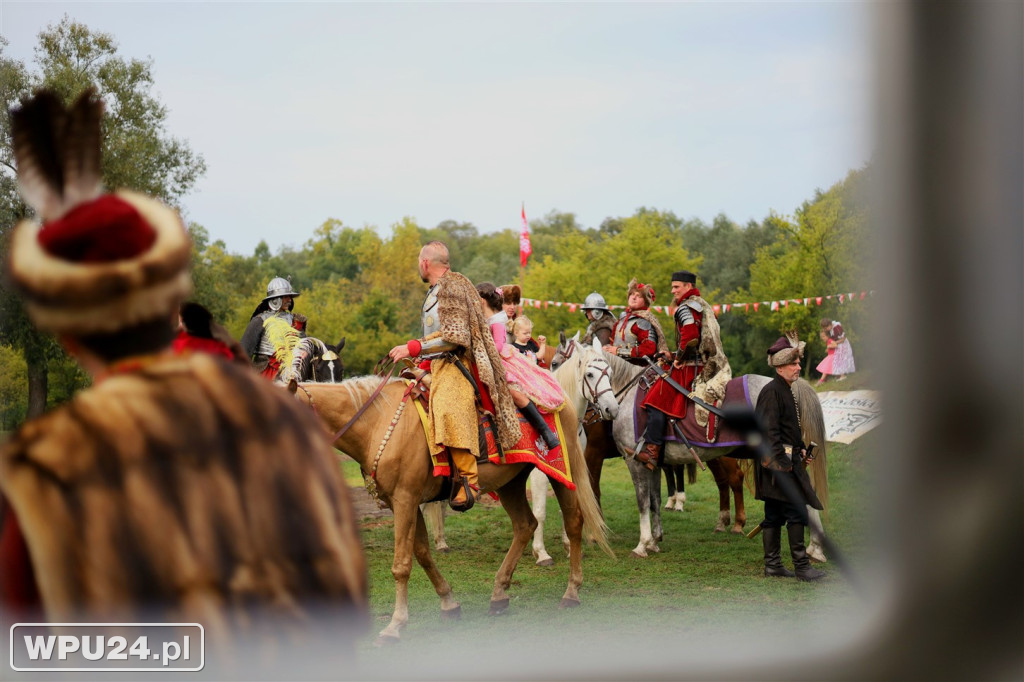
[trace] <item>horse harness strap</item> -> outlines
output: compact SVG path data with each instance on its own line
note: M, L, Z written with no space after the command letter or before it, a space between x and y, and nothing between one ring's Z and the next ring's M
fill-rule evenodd
M336 442L365 412L381 392L393 375L397 366L398 365L392 364L391 368L383 378L381 382L368 399L359 409L356 413L332 438L331 443Z
M394 430L402 415L410 395L413 395L415 387L419 386L418 382L409 384L402 397L394 415L386 430L372 463L369 473L365 478L365 486L368 494L380 504L382 505L376 485L376 471L378 467L379 461ZM416 400L421 394L414 397Z

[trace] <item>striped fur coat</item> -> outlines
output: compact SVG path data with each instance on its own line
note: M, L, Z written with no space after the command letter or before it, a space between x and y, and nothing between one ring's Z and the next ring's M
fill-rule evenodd
M157 617L167 621L201 622L213 633L228 633L260 621L284 625L306 621L313 608L348 610L364 626L367 606L366 566L353 509L332 448L314 415L282 390L250 371L206 354L161 359L134 372L109 376L51 413L25 424L0 448L0 490L13 509L25 539L44 608L51 621L85 615L102 618ZM264 608L273 618L256 618Z

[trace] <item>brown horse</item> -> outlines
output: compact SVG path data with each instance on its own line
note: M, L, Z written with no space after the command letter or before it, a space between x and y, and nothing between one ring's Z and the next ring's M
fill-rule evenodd
M364 476L372 476L379 499L393 510L395 543L392 570L396 585L396 603L390 623L378 634L377 645L396 642L408 620L408 583L414 557L425 571L441 601L442 617L455 619L462 614L448 581L442 576L431 555L426 526L418 505L439 496L443 479L434 476L424 431L415 407L403 400L405 383L394 379L373 399L373 393L382 380L376 377L360 377L337 384L303 384L295 394L315 410L332 432L337 432L372 397L371 407L335 442L335 446L359 462ZM568 403L561 412L563 444L576 485L575 491L553 480L552 485L561 508L570 542L569 582L560 604L562 608L579 606L579 588L582 582L582 541L584 529L610 555L601 513L590 487L578 439L575 409ZM513 525L513 541L496 575L490 602L490 614L500 614L508 608L511 577L537 524L527 501L526 484L532 464L479 465L479 479L482 492L496 492Z

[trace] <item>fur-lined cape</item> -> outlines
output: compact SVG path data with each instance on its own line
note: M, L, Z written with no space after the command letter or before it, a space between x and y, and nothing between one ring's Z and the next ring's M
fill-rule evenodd
M367 593L366 566L355 515L329 439L312 411L251 371L202 353L156 361L134 372L114 375L77 394L69 403L23 425L0 448L0 489L15 511L26 542L47 616L54 621L72 620L83 613L106 620L124 618L204 623L208 637L234 627L250 629L266 618L283 626L307 624L317 609L349 609L361 625L366 625Z
M155 200L127 190L103 196L100 181L100 123L103 105L88 90L67 110L56 95L44 91L27 101L10 115L20 191L43 222L41 226L25 220L13 230L8 267L12 280L26 297L26 308L35 325L42 330L77 336L108 333L162 317L169 318L192 288L187 269L190 256L190 240L177 213Z
M503 363L479 304L479 296L472 282L460 273L449 270L440 278L437 291L438 313L441 326L440 335L446 341L468 349L476 366L480 379L486 386L496 409L502 446L507 449L513 447L521 436L517 411L508 387ZM467 419L476 420L476 415L466 415Z
M698 346L698 354L703 366L694 383L694 391L707 402L724 401L726 386L732 378L731 368L722 344L720 327L711 305L698 294L687 297L700 304L702 312L700 340ZM707 411L699 405L695 405L697 419L699 424L706 425L708 416Z

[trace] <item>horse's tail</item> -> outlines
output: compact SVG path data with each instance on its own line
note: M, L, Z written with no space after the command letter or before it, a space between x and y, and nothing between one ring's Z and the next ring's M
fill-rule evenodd
M826 472L827 466L826 430L822 408L816 392L806 380L800 379L794 383L794 390L800 412L802 432L802 438L805 443L813 442L817 444L815 450L816 455L808 469L812 485L819 499L827 511L829 505L828 500L829 492Z
M692 485L696 483L697 477L697 467L696 463L686 463L687 482Z
M574 427L570 436L569 429L563 431L570 446L564 448L567 452L575 486L578 504L583 516L585 537L596 543L600 549L610 556L615 557L614 553L607 540L607 528L599 505L591 487L590 478L582 449ZM565 416L567 412L575 417L575 407L568 401L561 412L561 417Z

